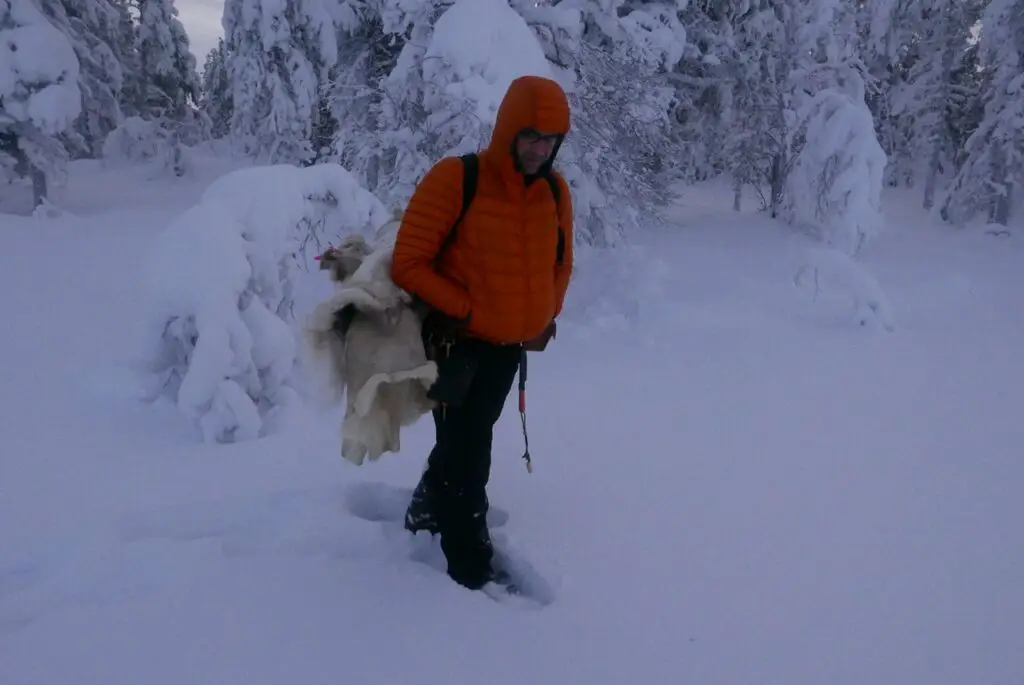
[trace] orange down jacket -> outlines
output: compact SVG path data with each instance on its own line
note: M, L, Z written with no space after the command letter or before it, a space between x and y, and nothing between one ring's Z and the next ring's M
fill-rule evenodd
M516 135L525 128L564 136L569 131L569 109L566 95L556 82L539 77L527 76L514 80L500 105L490 145L480 153L476 197L438 264L432 263L462 209L463 164L458 157L445 157L429 170L417 186L405 210L394 248L391 275L395 284L455 319L469 319L466 334L496 343L517 343L537 337L562 309L573 265L573 227L570 188L561 176L551 171L560 187L560 217L549 184L541 177L528 184L514 163L513 146ZM562 267L556 264L559 225L564 235L564 253Z

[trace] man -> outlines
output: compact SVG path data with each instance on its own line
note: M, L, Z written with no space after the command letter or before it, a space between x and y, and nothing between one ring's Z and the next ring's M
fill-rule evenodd
M492 566L493 551L486 521L488 506L486 487L490 474L492 432L514 381L523 349L541 350L555 331L555 320L562 308L572 269L572 205L568 184L551 168L571 120L566 95L556 82L529 75L512 82L500 106L489 146L478 155L476 195L461 221L465 164L457 157L442 158L421 180L406 208L393 252L392 277L396 284L424 302L431 311L424 322L424 341L439 367L438 391L447 402L434 411L436 442L406 515L406 529L439 532L451 579L474 590L502 577Z

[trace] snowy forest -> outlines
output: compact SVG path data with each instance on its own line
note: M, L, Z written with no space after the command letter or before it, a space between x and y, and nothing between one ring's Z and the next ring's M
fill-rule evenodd
M0 522L0 685L334 685L341 683L917 685L1024 685L1024 362L1024 0L0 0ZM418 222L403 215L418 183L443 158L486 149L508 86L526 74L557 81L568 97L571 124L554 161L559 193L484 163L468 219L451 241L463 183L437 176L452 193L426 194ZM451 507L437 499L437 532L406 529L406 514L436 464L442 486L475 481L473 539L491 539L494 582L473 592L448 573ZM399 274L433 243L454 246L447 288L468 317L440 317L430 292ZM548 80L533 90L534 128L561 126L564 110L536 92L559 93Z
M258 164L341 164L387 206L401 205L425 170L442 156L474 150L486 143L500 86L520 72L545 73L565 84L573 109L573 130L558 160L574 191L580 240L595 246L614 245L636 227L680 185L720 177L734 184L737 208L748 188L767 213L819 233L828 242L854 253L875 230L883 186L913 188L923 206L957 227L973 221L1005 225L1020 208L1024 173L1024 0L339 0L225 0L220 44L197 61L172 0L0 0L0 188L31 187L39 205L73 159L161 159L172 176L188 173L188 148L217 141ZM475 23L469 30L446 19L453 4Z

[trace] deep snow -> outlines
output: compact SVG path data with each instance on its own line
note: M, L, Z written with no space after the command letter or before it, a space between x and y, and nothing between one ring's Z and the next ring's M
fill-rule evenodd
M336 410L312 411L288 432L253 442L204 446L194 426L169 403L140 404L125 364L139 348L133 332L142 316L143 258L160 232L230 164L207 162L198 181L149 181L79 163L56 203L73 215L43 221L0 214L0 302L6 317L0 396L0 685L423 683L652 683L849 685L1017 685L1024 681L1024 498L1024 363L1023 233L1005 238L929 225L899 192L885 196L886 228L862 260L886 294L896 330L860 325L844 294L827 290L815 301L793 284L807 243L765 218L732 212L729 191L712 185L686 191L669 232L645 235L615 258L582 253L559 337L531 362L528 417L535 472L526 474L514 397L496 431L491 499L512 516L501 529L554 588L555 602L538 611L505 607L453 585L443 574L405 559L404 542L349 514L346 503L368 483L414 484L430 442L427 420L403 434L403 452L360 469L340 460ZM305 294L320 293L321 275L313 273Z

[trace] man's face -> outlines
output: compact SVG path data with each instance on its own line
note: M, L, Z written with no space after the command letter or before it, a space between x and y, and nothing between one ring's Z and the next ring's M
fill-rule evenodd
M558 138L558 134L549 134L530 129L526 129L519 134L516 140L516 152L523 172L527 175L531 175L537 173L551 155Z

